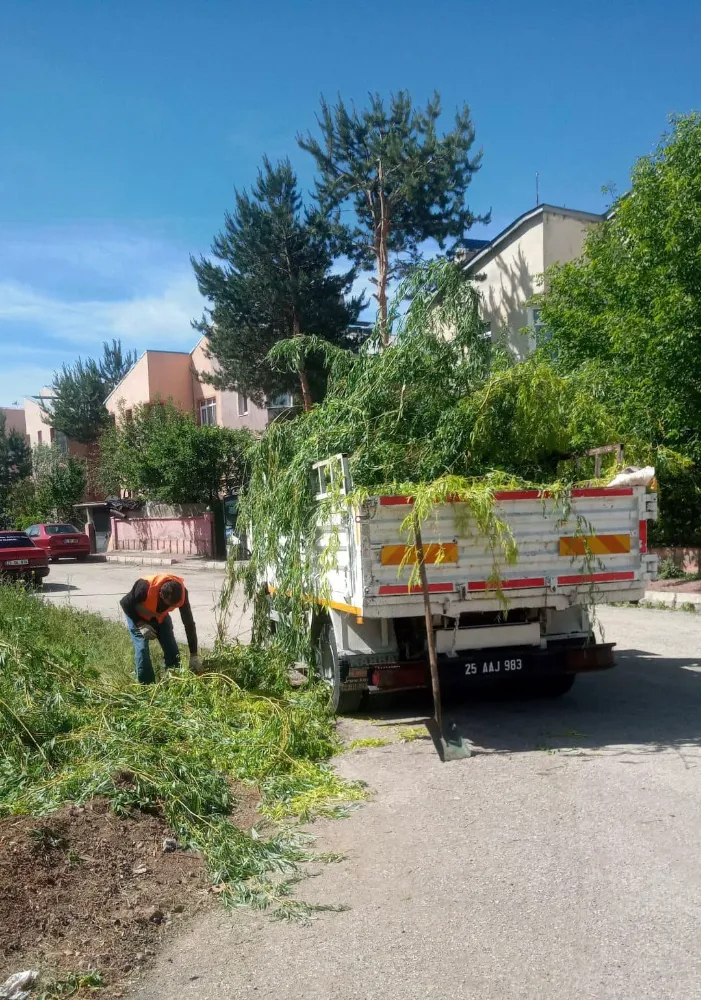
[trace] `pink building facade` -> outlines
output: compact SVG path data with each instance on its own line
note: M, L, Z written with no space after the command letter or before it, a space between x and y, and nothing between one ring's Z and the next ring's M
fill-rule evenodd
M27 440L26 421L24 408L6 407L0 407L0 413L5 419L5 430L8 435L13 432L19 433Z
M202 338L191 352L146 351L106 400L106 406L117 422L128 418L136 406L158 400L170 400L184 412L192 412L198 423L260 432L281 412L292 407L294 402L290 394L273 400L268 407L260 407L241 393L216 389L202 378L215 373L217 364L207 356L206 338Z

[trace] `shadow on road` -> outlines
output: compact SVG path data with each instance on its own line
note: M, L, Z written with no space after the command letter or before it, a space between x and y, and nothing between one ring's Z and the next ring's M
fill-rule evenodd
M79 588L73 584L67 583L48 582L43 584L42 588L42 592L47 594L65 592L78 590Z
M446 724L453 722L464 739L485 750L495 752L578 749L585 750L625 747L627 752L649 753L684 745L701 746L701 659L661 657L644 651L625 650L617 653L617 665L614 670L580 676L571 692L560 699L507 699L496 694L476 696L465 690L444 700L443 712ZM380 727L406 725L408 716L426 715L432 712L430 696L420 693L400 701L371 703L369 713Z

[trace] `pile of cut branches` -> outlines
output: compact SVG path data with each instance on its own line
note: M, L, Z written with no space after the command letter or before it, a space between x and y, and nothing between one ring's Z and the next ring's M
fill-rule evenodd
M397 492L414 496L420 520L428 516L433 504L447 494L462 499L498 563L513 561L515 553L509 530L496 514L494 492L525 485L544 487L566 507L569 487L591 471L576 458L589 448L620 439L615 417L576 374L563 376L539 357L516 363L484 334L477 289L454 263L439 260L417 268L397 292L392 319L396 335L385 349L374 337L357 355L324 345L329 370L328 389L324 402L293 420L272 424L250 452L252 478L242 501L241 515L251 527L253 557L243 574L249 598L257 602L253 633L261 642L267 627L267 606L259 591L269 567L274 566L277 590L274 600L290 624L290 655L305 656L310 614L302 595L318 594L319 552L313 543L320 519L330 525L340 503L356 503L369 494ZM332 497L320 506L315 502L309 474L313 464L340 452L348 455L355 492L350 498ZM298 364L305 349L305 337L278 345L274 352L279 364ZM314 338L306 338L308 349L322 349ZM333 559L332 545L320 558Z
M305 904L288 899L290 878L295 879L299 863L312 857L294 828L283 828L266 840L239 830L231 820L236 804L232 781L253 784L262 792L262 812L274 818L294 816L304 819L319 813L332 814L363 793L341 781L325 762L337 749L332 718L317 687L294 692L286 681L287 658L273 646L265 651L240 647L223 649L207 663L210 672L201 679L185 672L148 688L135 685L127 673L130 660L126 630L88 614L45 604L15 588L0 586L0 816L48 813L64 803L80 804L99 796L107 799L119 814L138 809L162 814L181 844L199 850L224 902L272 906L279 915L291 914Z

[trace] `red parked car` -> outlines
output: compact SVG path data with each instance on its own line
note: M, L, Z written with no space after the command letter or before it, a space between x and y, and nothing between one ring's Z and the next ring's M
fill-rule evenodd
M20 579L41 587L42 580L49 574L48 556L46 552L36 546L32 540L24 532L16 531L0 531L0 578Z
M90 553L90 538L71 524L60 523L31 525L26 532L27 536L40 548L47 552L52 562L56 562L61 558L75 558L81 561L86 560Z

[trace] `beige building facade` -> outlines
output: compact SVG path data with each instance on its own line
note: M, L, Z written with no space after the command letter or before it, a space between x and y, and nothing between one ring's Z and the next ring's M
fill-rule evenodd
M467 274L477 279L482 302L482 314L492 340L505 346L516 358L524 358L533 351L538 334L542 332L537 310L527 305L532 296L544 290L544 273L552 264L572 260L581 254L586 233L604 220L606 216L548 205L540 205L521 216L486 245L471 253L464 265Z

